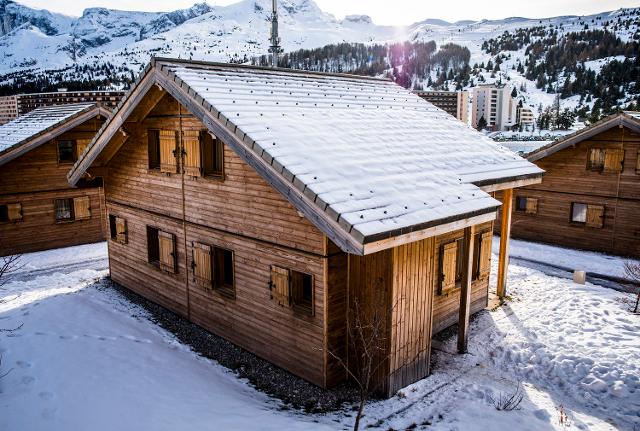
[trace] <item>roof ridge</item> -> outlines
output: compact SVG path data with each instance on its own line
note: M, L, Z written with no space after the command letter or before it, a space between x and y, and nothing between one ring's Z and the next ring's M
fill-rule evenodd
M309 71L305 70L280 67L276 68L243 64L216 62L211 62L199 60L195 60L179 59L167 57L154 57L150 60L152 64L158 63L170 63L187 64L193 66L212 67L218 67L224 69L231 69L235 68L268 72L287 75L287 74L306 75L326 77L337 77L355 80L383 82L394 82L386 78L344 73L332 72Z

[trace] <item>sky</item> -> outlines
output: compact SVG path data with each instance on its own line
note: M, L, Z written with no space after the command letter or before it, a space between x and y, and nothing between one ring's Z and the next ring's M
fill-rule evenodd
M447 21L493 19L520 16L530 18L540 18L564 15L586 15L626 7L640 7L640 0L538 0L534 1L502 0L459 0L454 8L448 1L417 0L315 0L321 9L340 18L350 14L363 14L371 16L375 24L394 25L409 24L429 18L443 19ZM39 8L79 17L85 7L105 7L113 9L148 11L169 11L188 7L202 0L109 0L18 0L18 2L31 7ZM235 3L239 0L206 0L211 5L226 5Z

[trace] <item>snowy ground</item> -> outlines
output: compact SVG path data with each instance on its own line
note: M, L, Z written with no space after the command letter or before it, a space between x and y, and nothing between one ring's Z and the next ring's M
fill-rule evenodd
M148 320L145 312L99 282L106 274L106 245L99 244L24 255L25 266L0 292L0 375L9 372L0 382L0 430L124 430L341 429L351 425L351 411L320 415L308 415L280 409L281 403L258 392L224 368L193 353L171 335ZM494 311L482 313L472 324L469 355L456 355L455 336L434 349L435 364L432 376L401 391L401 396L368 405L365 424L377 429L403 429L415 425L419 429L458 430L639 429L640 416L640 317L627 312L631 296L591 284L583 286L515 264L510 268L510 302ZM520 410L505 412L494 409L489 397L512 391L520 380L525 394ZM521 244L512 248L557 257L558 251L546 246ZM611 257L575 252L575 257L595 267ZM568 422L560 423L561 411L566 413Z

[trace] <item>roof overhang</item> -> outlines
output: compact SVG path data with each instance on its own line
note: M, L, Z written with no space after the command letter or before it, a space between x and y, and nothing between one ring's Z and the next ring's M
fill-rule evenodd
M62 122L48 128L20 143L11 147L0 154L0 166L1 166L21 156L47 142L95 117L100 116L107 118L111 115L110 111L100 106L95 106L77 114Z
M566 148L572 146L614 127L626 127L640 134L640 119L623 112L605 118L597 122L590 126L566 136L561 139L546 146L540 148L530 153L526 156L529 161L534 162L544 158Z

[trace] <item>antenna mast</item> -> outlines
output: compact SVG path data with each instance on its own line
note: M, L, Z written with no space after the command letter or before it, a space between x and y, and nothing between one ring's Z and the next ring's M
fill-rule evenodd
M272 0L272 6L271 29L271 35L270 39L271 45L269 51L272 55L272 67L278 67L278 54L282 52L280 45L281 40L278 33L278 23L277 4L277 0Z

